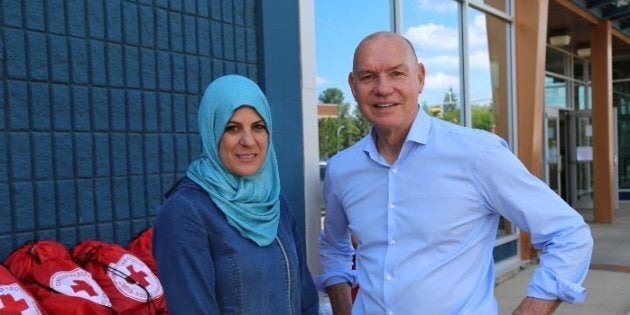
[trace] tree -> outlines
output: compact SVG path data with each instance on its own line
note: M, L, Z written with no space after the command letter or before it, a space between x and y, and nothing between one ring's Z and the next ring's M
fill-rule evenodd
M441 118L446 121L450 121L459 125L461 112L458 105L458 101L457 94L453 92L453 88L449 87L448 91L444 93L444 98L441 111Z
M318 98L321 103L337 104L340 105L344 103L344 96L342 91L338 88L329 88L321 92Z
M338 144L336 136L337 125L338 123L336 118L323 118L318 121L319 148L320 160L326 160L337 152L337 148Z
M443 103L443 112L452 111L458 108L458 101L457 94L454 93L452 87L449 87L449 91L445 92Z
M471 106L472 117L472 127L474 128L481 129L492 132L492 128L494 124L494 118L493 107L491 106L477 105L475 104Z
M358 108L354 108L353 112L350 114L350 104L344 102L343 92L337 88L329 88L320 93L318 98L321 103L337 104L337 117L320 119L318 123L319 129L319 143L320 159L325 160L339 151L353 144L367 134L371 127L370 122L363 116Z
M447 111L443 111L442 115L442 119L453 123L458 124L460 123L461 112L459 108L457 108Z
M348 128L346 123L349 109L349 104L345 103L343 92L338 88L329 88L320 93L318 99L321 103L336 104L337 106L337 117L320 119L318 123L319 131L319 139L320 159L326 159L338 152L344 143L345 134L340 133Z

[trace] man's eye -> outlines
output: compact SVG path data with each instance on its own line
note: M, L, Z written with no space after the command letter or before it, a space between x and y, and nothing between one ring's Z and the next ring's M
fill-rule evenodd
M366 74L368 75L364 75L360 77L360 80L363 81L370 80L375 78L375 75L371 74Z

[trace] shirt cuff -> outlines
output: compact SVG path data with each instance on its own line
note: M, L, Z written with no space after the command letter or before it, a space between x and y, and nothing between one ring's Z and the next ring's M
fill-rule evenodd
M529 285L527 295L533 297L541 299L552 300L559 299L570 304L578 304L584 302L586 295L586 289L579 284L562 278L559 278L540 267L536 269L536 270Z
M354 272L349 273L337 271L332 271L326 273L319 276L316 282L317 289L323 292L326 292L326 287L342 283L349 283L353 288L355 285L355 277Z

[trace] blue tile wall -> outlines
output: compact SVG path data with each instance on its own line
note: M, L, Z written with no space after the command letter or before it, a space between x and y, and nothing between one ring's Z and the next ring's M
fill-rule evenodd
M205 88L212 79L227 73L240 73L260 82L272 79L289 90L287 99L270 89L283 108L274 108L275 126L289 125L286 148L301 147L297 114L301 105L293 101L299 98L299 64L273 66L261 55L291 56L290 61L298 60L297 38L277 37L269 50L260 48L264 27L257 11L279 10L285 6L254 0L140 0L136 1L34 0L0 0L0 70L2 74L0 88L0 242L0 261L24 242L37 238L58 240L70 247L81 241L95 239L126 245L130 240L151 225L164 193L178 178L184 175L190 162L199 156L201 148L197 127L198 103ZM294 172L284 185L294 187L288 199L300 202L302 192L299 157L280 168L283 173ZM285 26L294 27L294 19L283 16ZM273 67L274 71L264 72L264 67Z
M31 210L34 208L34 203L33 184L29 182L17 182L12 185L11 193L15 196L14 203L12 204L13 210L14 225L17 232L32 231L35 229L34 211Z
M121 3L118 1L104 1L105 7L106 25L105 25L107 37L108 40L114 42L120 42L122 39L122 33L121 26L122 28L121 19Z
M37 228L41 230L44 229L51 229L55 227L57 222L56 207L56 203L54 182L49 180L47 181L39 181L35 183L35 205L37 209L36 215L37 219Z
M63 227L73 226L78 223L77 220L77 201L76 186L74 180L58 180L56 184L56 206L58 214L58 224Z
M29 75L29 79L34 80L48 80L48 71L49 57L47 49L47 43L45 35L41 33L31 32L27 32L27 50Z
M139 53L138 48L134 47L124 46L124 58L125 66L124 64L125 78L125 86L128 88L134 88L136 89L140 87L140 82Z
M123 13L124 35L124 43L131 45L137 45L139 42L138 17L138 6L132 3L124 2L122 11Z
M72 18L67 20L68 25L68 29L69 35L74 36L81 37L85 37L86 33L86 20L82 17L85 17L86 12L85 3L83 0L71 0L67 1L61 1L67 3L68 16L73 17L79 17L77 18ZM51 10L55 10L55 8L59 8L59 5L50 9Z
M141 46L146 47L155 47L155 38L154 38L156 31L154 27L155 23L155 19L154 13L152 8L148 6L140 6L139 10L140 36L140 40Z
M13 223L11 212L10 196L9 185L5 183L0 183L0 235L10 235L12 229L12 221Z
M86 1L87 5L87 17L89 33L89 37L92 38L103 39L105 31L104 24L104 7L102 1Z
M69 83L74 84L86 84L88 81L88 53L87 41L83 39L74 38L70 38L69 41L70 46L71 72L72 81Z
M7 84L7 94L8 118L9 128L13 130L26 130L29 126L29 106L27 106L27 90L25 82L9 81Z
M51 116L49 92L49 86L47 83L39 82L29 83L29 95L30 104L33 110L31 115L32 123L31 127L35 130L49 130L51 126Z
M78 223L82 225L85 224L91 224L96 222L96 217L94 209L95 196L94 193L94 180L90 178L91 179L81 179L76 181L77 194L78 200L77 199L78 215Z
M50 52L50 56L48 57L52 59L51 66L51 80L59 82L67 82L69 78L69 60L68 43L68 38L64 36L56 35L51 35L49 38ZM54 12L59 11L57 10L53 10Z
M8 168L8 161L6 153L8 152L6 139L4 137L0 137L0 184L7 183L8 183L8 172L7 174ZM2 211L2 204L0 204L0 211ZM2 202L2 198L0 195L0 202ZM8 207L4 210L8 209Z
M26 51L25 32L21 30L7 28L4 32L5 39L4 52L6 54L7 74L9 78L14 78L19 79L26 78Z
M292 152L294 160L301 165L286 165L279 162L279 169L283 187L289 189L285 193L292 204L299 229L304 232L304 214L303 189L304 185L303 172L303 144L299 136L303 131L301 126L300 81L299 41L291 39L297 39L299 27L298 14L298 2L288 0L266 1L244 0L248 2L245 7L256 6L257 16L263 16L262 34L259 34L261 48L265 53L258 56L259 62L266 66L258 68L248 68L253 72L258 72L263 86L272 107L272 114L274 118L274 132L277 132L276 125L286 136L286 142L275 142L276 149L280 152ZM291 133L294 137L288 137Z
M6 26L12 27L16 27L20 28L24 26L23 25L22 5L24 1L20 0L6 0L2 1L2 5L3 19Z
M51 134L46 132L32 134L33 144L34 173L34 180L49 180L53 177L53 173L54 169L52 156L49 151L52 146L52 138Z
M46 29L44 23L45 19L44 14L44 0L33 0L31 1L25 1L25 9L27 13L26 18L26 27L29 29L42 31Z

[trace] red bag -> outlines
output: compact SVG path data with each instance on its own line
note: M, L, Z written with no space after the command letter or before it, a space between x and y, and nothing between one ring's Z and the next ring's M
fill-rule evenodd
M76 262L91 273L110 298L114 309L120 314L160 314L166 312L166 305L162 287L156 275L137 257L121 246L100 241L84 241L73 248L71 255Z
M82 269L75 263L71 259L68 251L63 244L55 241L43 240L26 244L17 249L5 260L5 264L22 286L28 290L48 313L55 314L112 314L111 302L105 293L88 272Z
M37 301L32 297L30 293L21 286L18 281L4 266L0 265L0 314L44 315L47 314Z
M151 227L146 229L137 236L126 248L137 257L141 259L151 270L155 274L157 275L157 268L155 260L152 254L152 240L153 228Z

